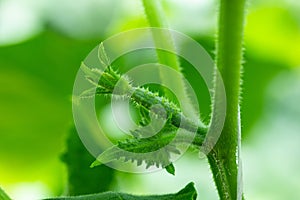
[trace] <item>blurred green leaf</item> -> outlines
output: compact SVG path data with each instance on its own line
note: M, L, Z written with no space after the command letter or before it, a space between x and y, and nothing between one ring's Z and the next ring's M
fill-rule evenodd
M96 168L90 168L89 165L95 158L87 151L85 147L82 143L76 131L75 127L73 127L70 132L69 136L67 140L67 151L63 154L62 159L67 166L68 174L68 189L69 195L79 195L97 193L106 191L110 188L114 175L114 170L104 165L102 165Z
M268 59L282 63L286 63L292 67L298 67L300 64L299 53L300 55L300 27L299 22L296 15L292 13L292 9L282 3L282 4L275 5L271 4L259 7L251 10L248 15L245 33L245 42L247 47L247 51L254 53L261 58Z
M58 195L62 192L63 180L63 166L57 156L62 152L64 144L64 136L68 129L69 125L72 120L71 97L74 78L82 60L87 54L99 41L81 41L68 38L51 30L49 30L23 43L16 45L0 47L0 108L1 112L0 119L0 133L1 137L0 144L0 155L2 159L0 170L0 178L3 184L14 184L17 182L33 182L38 180L48 185L51 191Z
M247 138L253 127L258 121L262 117L265 106L264 105L265 100L266 96L266 90L268 86L274 77L288 68L288 66L269 59L265 59L257 58L252 52L248 52L245 56L247 61L244 66L242 94L242 102L241 110L242 114L243 138Z

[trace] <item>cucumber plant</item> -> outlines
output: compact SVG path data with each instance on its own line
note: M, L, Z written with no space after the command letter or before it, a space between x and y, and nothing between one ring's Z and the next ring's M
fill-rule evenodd
M89 67L82 63L81 68L87 80L92 84L93 88L82 93L80 98L87 98L97 95L110 95L114 98L120 98L127 99L136 107L140 114L140 126L136 129L131 131L132 137L120 141L114 146L103 152L90 166L96 168L103 163L118 159L136 161L138 166L146 162L146 167L155 166L165 168L170 174L175 174L175 168L170 159L172 153L181 154L176 145L191 141L193 146L199 149L203 143L209 127L213 125L213 121L206 126L203 122L198 123L184 115L180 108L170 98L168 91L159 94L146 88L133 86L129 77L123 76L118 71L116 66L111 66L106 55L104 46L100 44L99 57L101 62L107 66L105 70ZM226 92L227 99L225 124L219 139L207 156L218 192L220 200L239 200L244 198L240 181L242 174L240 159L241 138L240 109L242 54L243 29L245 12L245 0L220 0L217 37L216 44L216 64L215 71L219 70ZM196 199L197 195L193 183L189 183L185 188L174 194L143 196L137 196L115 192L106 192L81 196L65 197L53 199L105 199L176 199ZM167 28L168 27L158 0L142 0L146 16L151 27ZM167 65L180 72L182 70L179 61L176 56L167 54L161 50L157 50L157 56L160 63ZM212 109L211 118L217 116L220 108L220 81L216 75L214 82L214 94L212 102ZM153 119L158 119L166 118L163 128L156 134L149 137L149 129L143 129ZM158 41L156 36L168 46L173 45L169 35L157 35L153 34L154 41ZM182 93L183 98L188 96L181 79L175 80ZM70 147L66 155L76 154L72 146L77 144L69 141ZM185 136L175 138L178 128L184 129ZM72 169L72 160L64 158L69 169ZM4 193L0 189L0 198L9 199ZM162 113L160 109L154 109L154 105L161 106L166 113ZM78 184L69 183L74 186L73 191L82 187ZM167 82L168 78L161 74L161 80ZM161 151L156 150L169 145ZM96 188L89 193L98 192ZM149 152L156 152L152 154L145 154ZM73 177L70 182L75 181ZM191 134L195 130L195 135ZM73 159L82 159L77 157Z
M225 124L220 137L217 143L207 156L219 194L220 199L242 199L241 176L242 172L240 164L240 145L241 141L240 118L240 109L239 105L240 97L241 72L242 60L242 46L245 5L245 1L235 1L221 0L219 12L219 21L218 36L216 44L216 70L219 70L225 87L227 100ZM151 105L160 104L167 112L167 122L164 128L156 135L147 139L138 137L140 130L133 130L134 139L119 142L116 146L131 152L146 152L155 151L152 144L160 144L165 145L173 139L174 129L179 128L177 125L184 121L185 127L196 127L197 133L192 143L194 145L200 147L204 140L208 127L194 124L188 119L186 119L175 105L168 101L168 95L160 97L156 94L142 88L133 88L127 78L123 78L122 93L118 94L130 98L131 102L141 109L149 113ZM167 165L169 156L168 153L173 151L178 153L176 146L166 151L164 155L157 155L154 157L149 157L133 158L129 155L123 154L115 148L111 148L99 156L97 160L93 163L93 166L116 159L123 157L127 160L132 160L137 159L138 165L144 160L148 165L160 165L172 173L174 173L174 169L173 165ZM87 77L92 81L90 74L99 73L102 77L98 83L93 80L93 84L97 86L97 94L103 94L108 93L112 94L112 90L109 91L108 86L112 89L121 77L109 66L107 71L102 72L92 69L87 73L87 67L83 65ZM158 1L143 0L146 15L151 26L156 27L165 27L167 23L165 21ZM171 56L165 58L164 52L157 50L158 59L160 63L167 64L177 70L181 69L177 59ZM216 75L215 82L212 116L218 115L220 105L218 99L220 94L219 87L220 81ZM172 45L168 36L162 35L153 35L155 42L157 37L163 37L158 41L166 41L166 45ZM184 88L180 80L178 80L178 86ZM184 142L184 139L178 139L178 143ZM133 91L131 95L126 95L126 92ZM105 53L99 58L105 58ZM154 114L159 116L159 112Z

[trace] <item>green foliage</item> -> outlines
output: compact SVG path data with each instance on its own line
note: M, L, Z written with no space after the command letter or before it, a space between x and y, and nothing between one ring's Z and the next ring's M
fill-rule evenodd
M82 196L72 197L64 197L48 199L49 200L121 200L119 199L126 200L196 200L197 196L197 194L193 183L189 183L187 186L178 192L174 194L157 195L141 196L134 195L122 193L114 192L106 192L99 194L94 194Z
M67 150L62 156L62 161L66 164L68 173L68 194L71 196L103 192L109 189L113 179L114 175L114 170L104 165L97 168L92 168L94 169L89 168L89 164L94 160L94 157L87 151L85 147L82 143L76 131L74 126L70 131L67 141Z
M174 174L175 170L173 165L170 160L170 153L180 153L175 145L171 147L169 144L175 137L177 129L183 128L188 132L196 131L195 139L192 140L193 145L200 147L206 134L207 128L197 123L185 116L177 106L168 99L169 95L161 96L142 87L134 87L131 83L128 77L122 76L114 70L111 66L104 49L103 44L99 45L98 58L105 68L104 72L95 68L89 68L83 64L81 68L87 78L93 86L90 90L84 91L81 96L83 98L93 96L95 93L99 95L110 94L114 98L122 98L127 99L138 108L142 116L141 125L139 129L132 131L132 138L120 141L114 146L102 153L92 165L95 166L118 159L137 161L137 165L141 165L144 161L147 168L153 165L165 168L169 173ZM237 1L233 3L227 0L221 0L219 19L219 29L217 45L217 54L216 58L217 66L216 70L221 72L222 80L215 79L214 97L212 117L212 124L214 117L220 112L222 104L218 101L220 92L219 90L221 82L224 82L227 98L227 106L225 124L219 140L208 156L209 161L221 200L242 199L242 189L238 187L239 181L239 168L240 134L240 114L239 108L241 73L244 11L245 1ZM144 0L143 2L150 25L161 28L164 24L158 1L154 1ZM149 122L149 114L158 119L163 119L165 113L167 121L166 122L163 129L153 136L147 137L141 137L150 135L143 129ZM178 60L174 56L168 57L165 53L157 50L158 60L163 64L171 65L180 71ZM172 45L167 35L158 35L154 34L153 36L155 43L164 43L167 41L166 45ZM153 105L158 105L162 108L164 112L160 109L153 109ZM184 138L180 138L177 143L185 143ZM161 77L164 82L169 80L165 77ZM183 86L179 80L179 87ZM231 51L227 51L230 47ZM184 87L182 89L184 95Z
M112 161L116 159L124 158L124 162L125 161L131 160L132 162L137 161L137 166L141 165L143 161L146 163L146 168L147 168L153 165L157 167L166 167L170 165L170 153L180 154L180 152L175 145L168 144L174 139L176 128L172 127L165 126L160 132L153 136L145 138L140 138L139 136L143 135L144 137L148 134L143 129L135 130L133 134L135 137L128 139L124 141L119 141L117 145L114 146L102 153L92 165L92 167L96 166L102 163L107 163ZM170 166L167 171L172 172Z
M135 105L143 114L140 129L132 131L132 137L120 142L99 156L98 161L105 162L120 158L136 160L138 165L145 161L148 166L153 165L165 167L168 172L174 174L175 170L173 164L169 164L170 160L170 153L180 153L175 146L170 146L153 157L138 157L120 153L118 147L131 153L141 153L154 152L158 149L167 145L174 139L177 129L182 128L186 130L186 138L179 138L174 144L179 144L194 137L191 133L196 129L196 137L192 140L194 146L198 147L202 144L207 128L200 125L183 115L178 107L167 97L161 96L145 88L134 88L129 79L120 75L109 66L105 72L87 68L83 64L83 68L90 82L96 87L82 94L82 98L93 94L95 88L98 95L111 94L117 82L121 81L114 95L123 98L129 98L131 103ZM42 103L49 109L52 102L56 102L51 107L66 113L64 109L59 109L68 107L67 96L72 87L73 77L76 72L77 59L82 57L94 42L88 45L80 44L49 32L19 46L14 46L3 49L1 53L2 79L5 92L17 91L18 96L27 95L32 97L25 101L32 102L33 107ZM221 199L235 199L237 188L237 178L236 151L238 144L239 125L238 116L241 55L242 26L244 1L233 3L225 0L221 1L217 63L225 83L229 98L226 124L219 143L210 155L209 159ZM68 150L63 157L69 171L69 195L78 195L90 193L95 193L108 190L113 175L112 171L103 165L93 169L87 168L94 158L87 152L74 131L73 130L68 140ZM9 126L15 126L16 121L24 124L18 126L23 128L21 133L45 131L46 135L51 133L60 134L61 128L50 129L36 125L38 131L31 128L23 129L29 121L23 120L31 117L23 117L21 113L30 113L23 110L25 100L21 99L21 106L16 106L13 101L12 106L17 114L8 109L7 113L14 113L10 115L14 119ZM158 104L166 110L167 123L163 130L154 136L144 138L149 134L142 128L149 123L147 115L153 115L158 119L162 118L160 111L151 110L152 106ZM158 1L144 0L145 11L150 25L158 27L167 27ZM44 147L44 133L41 139L35 140L35 144L41 151L34 154L35 158L50 160L48 155L53 155L58 152L51 152L47 149L53 149L58 146L57 137L53 137L48 146ZM45 124L56 124L56 127L62 127L71 117L64 115L51 114L50 110L41 109L45 114L41 116L33 112L37 116L44 119ZM159 62L181 70L176 56L172 56L159 50L157 52ZM24 161L33 164L41 159L32 159L32 149L23 147L28 146L29 142L19 139L22 143L18 144L24 149ZM171 38L164 35L154 36L155 42L166 42L166 45L172 45ZM100 48L99 55L100 61L106 66L109 62L105 55L104 48ZM94 198L105 198L107 194L111 195L116 193L95 194ZM4 135L2 148L6 150L13 145L6 144ZM9 199L0 188L0 197ZM31 92L36 90L43 91L42 96ZM23 72L24 76L15 75L14 71ZM36 139L36 136L28 137L24 134L26 140ZM138 198L130 195L121 194L121 197ZM100 82L96 81L98 75L102 75ZM22 116L20 120L15 120L15 116ZM41 58L41 52L48 56ZM15 59L15 54L22 55ZM177 199L188 199L183 196ZM142 198L151 199L155 196ZM16 156L7 156L11 159ZM30 80L32 84L26 85ZM169 77L161 77L165 80ZM167 195L168 199L173 197ZM62 43L65 48L61 48ZM18 68L13 66L23 66ZM8 97L7 101L11 102ZM10 139L15 142L14 138Z
M76 75L78 63L97 42L104 38L93 40L86 38L81 41L70 38L55 30L57 26L45 18L46 30L21 43L8 46L0 47L0 91L1 129L0 152L1 159L0 174L2 183L10 186L20 182L28 182L32 183L38 181L44 184L51 193L55 195L61 194L64 190L62 178L65 171L57 156L62 150L64 135L67 125L72 119L70 100L74 77ZM242 113L243 140L247 146L250 138L251 145L261 136L270 132L268 123L261 122L264 131L252 131L253 127L267 110L274 107L274 99L268 99L266 108L265 103L267 95L266 91L272 79L283 71L299 65L299 26L297 16L297 7L292 4L281 1L275 2L262 2L258 1L251 3L247 18L246 35L246 60L243 75ZM183 4L178 9L174 3L166 4L168 16L173 19L176 15L178 20L171 25L195 38L209 53L214 52L214 41L212 31L205 36L206 32L194 32L182 26L187 21L179 16L183 13L176 11L190 12L190 7ZM145 9L146 16L150 26L166 27L166 19L163 14L158 1L150 0L146 3L154 5L148 14ZM101 26L105 29L110 30L106 34L120 30L120 26L129 23L127 18L132 18L130 27L144 26L144 20L141 25L141 16L124 14L120 12L122 17L117 20L109 20L113 23L110 27ZM196 76L186 63L181 58L180 62L185 76L197 92L198 100L203 101L206 87L199 87L200 78ZM121 62L114 65L120 67L120 71L134 65L136 62L147 63L147 56L137 56L135 51L131 57L127 55L121 58ZM272 195L275 186L269 187L268 181L270 178L265 178L263 184L265 188L260 187L261 194L253 189L256 197L261 196ZM202 13L190 13L188 20L192 19L195 24L189 23L193 28L202 31L196 24L202 20L206 20ZM93 160L83 163L79 157L75 160L74 155L74 168L82 163L80 170L72 172L78 177ZM167 53L158 50L159 62L168 62ZM138 142L140 137L135 137L133 130L133 137L120 143ZM98 98L96 106L103 107L104 98ZM112 17L110 8L105 10L107 20ZM225 168L215 168L215 173L222 172L227 173ZM287 187L286 191L282 189L280 193L296 194L290 192L291 188ZM207 7L204 15L216 9ZM99 21L88 20L90 26ZM227 57L231 56L230 48L224 49L228 51ZM287 170L286 176L293 173L293 170ZM268 169L265 167L261 171L262 175ZM156 21L150 22L156 18L155 12L159 14ZM223 160L216 158L216 165ZM276 109L287 110L276 105ZM209 116L210 108L204 113ZM167 166L166 170L172 171L172 168ZM283 91L280 84L277 90ZM287 135L290 129L285 127ZM262 148L255 151L262 151L267 148ZM251 187L251 181L245 185ZM224 142L224 147L231 144ZM207 125L210 117L206 117ZM203 107L200 101L201 113ZM269 119L274 120L274 114ZM174 133L164 133L170 136ZM82 179L86 184L88 179ZM197 3L197 10L201 7ZM211 104L208 100L205 105ZM94 178L93 174L87 177ZM273 180L277 176L271 176ZM131 184L137 184L132 182L127 180ZM150 122L143 122L145 125ZM226 23L221 23L226 27ZM234 26L229 27L234 30ZM149 141L149 145L154 143Z
M19 44L0 47L0 111L1 109L0 122L1 135L0 144L0 155L1 159L0 170L0 178L2 183L10 186L20 183L27 182L31 183L40 182L46 185L49 192L60 195L63 191L64 166L57 157L62 152L65 141L64 133L68 132L68 126L72 120L72 114L70 97L72 90L74 78L78 69L78 64L86 54L95 44L98 40L79 41L68 37L47 26L46 30Z
M0 200L11 200L7 194L1 189L1 186L0 188Z

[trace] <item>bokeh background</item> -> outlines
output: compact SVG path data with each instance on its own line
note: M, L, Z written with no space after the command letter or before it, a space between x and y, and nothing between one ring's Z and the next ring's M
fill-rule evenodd
M134 28L148 26L140 0L80 0L76 1L66 0L1 0L0 5L0 186L16 200L37 199L65 194L67 182L67 169L61 160L66 147L66 138L73 126L71 99L73 82L81 62L94 47L111 35ZM300 0L249 0L248 4L245 34L245 60L243 78L242 113L243 145L244 189L247 199L263 200L300 199L300 34ZM163 171L149 174L137 175L115 172L108 189L139 194L162 193L175 192L192 180L196 183L199 199L218 199L207 162L203 156L194 152L190 152L175 163L177 176L172 176ZM217 24L217 9L218 1L204 0L161 0L170 27L186 34L198 41L214 57L214 40Z

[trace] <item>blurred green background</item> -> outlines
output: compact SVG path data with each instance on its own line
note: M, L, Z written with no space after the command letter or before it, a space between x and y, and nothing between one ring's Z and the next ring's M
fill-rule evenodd
M35 199L63 194L66 190L66 168L59 157L66 148L65 143L68 133L73 124L71 104L72 87L80 63L94 47L111 35L129 29L148 26L140 0L80 0L76 1L66 0L59 1L41 0L1 0L0 6L0 186L16 199ZM264 200L300 199L300 46L300 2L296 0L269 0L263 1L249 0L245 36L245 57L242 105L244 188L246 199ZM164 171L141 175L132 175L116 172L113 185L109 189L139 194L176 192L190 181L195 181L200 199L216 199L217 197L207 162L204 158L197 159L194 152L190 152L176 163L177 176L173 177ZM162 0L163 6L170 27L186 34L197 40L213 56L216 27L218 1L200 0ZM158 184L152 184L159 179Z

